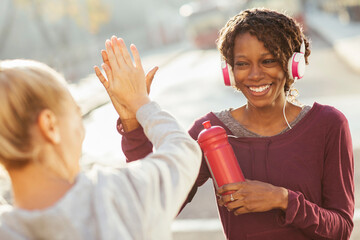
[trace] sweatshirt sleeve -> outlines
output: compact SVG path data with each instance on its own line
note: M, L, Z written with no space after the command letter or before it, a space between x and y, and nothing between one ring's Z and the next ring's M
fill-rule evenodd
M122 135L122 149L126 158L126 162L131 162L143 158L153 151L153 146L145 134L142 126L137 128L132 131L126 132L123 129L120 118L117 122L117 128L118 132ZM182 210L187 204L187 203L191 202L197 191L197 188L205 183L210 177L210 173L205 160L203 156L200 169L199 174L192 188L181 209ZM201 119L194 122L194 123L188 132L192 138L196 140L199 133L202 129L202 125L201 123L209 118L209 114L207 117Z
M128 177L134 186L134 190L144 211L144 217L148 219L148 222L154 221L158 216L166 217L166 219L171 220L176 216L181 206L188 194L198 174L201 161L201 152L198 145L170 114L161 110L156 103L152 102L141 107L138 111L136 115L139 122L144 129L144 133L154 146L154 152L148 155L140 161L135 161L128 164Z
M284 219L280 219L281 225L291 225L302 230L305 234L313 239L349 239L353 228L354 200L354 162L352 144L348 123L344 115L340 115L340 123L333 124L327 129L324 165L322 181L322 204L319 206L305 199L302 193L289 190L288 201L288 207L286 211Z

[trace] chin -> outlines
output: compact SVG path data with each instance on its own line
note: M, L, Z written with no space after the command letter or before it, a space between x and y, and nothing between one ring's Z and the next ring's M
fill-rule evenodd
M264 99L265 100L249 101L247 102L252 106L256 108L267 108L273 106L273 103L268 101Z

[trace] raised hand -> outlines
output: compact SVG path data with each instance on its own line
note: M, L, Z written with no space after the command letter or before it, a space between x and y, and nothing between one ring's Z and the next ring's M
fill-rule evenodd
M288 192L285 188L279 187L266 183L258 181L247 180L244 182L235 183L224 185L217 190L217 194L221 196L218 199L218 203L220 206L224 206L230 211L234 211L234 214L237 215L252 212L263 212L268 211L272 209L279 209L286 210L288 202ZM220 195L222 194L229 191L233 191L232 196L232 200L230 194L225 195Z
M114 106L119 115L122 120L133 119L136 121L135 116L136 111L130 108L140 105L143 100L148 99L148 92L154 76L158 68L156 67L149 72L146 77L146 85L145 82L144 71L143 71L140 58L137 50L134 45L129 46L134 57L135 62L134 64L123 40L119 39L114 36L109 40L106 41L106 51L102 50L102 56L104 63L101 65L105 72L107 79L102 75L100 70L96 65L94 68L97 76L107 91Z
M122 105L115 101L115 99L109 95L111 100L122 121L125 130L130 131L134 129L139 126L134 114L127 109ZM150 89L154 76L158 69L158 67L153 67L147 74L145 78L146 80L147 92L150 93ZM107 75L110 71L107 70L111 69L106 50L102 50L101 53L103 61L102 67ZM108 83L106 79L103 75L99 68L96 65L94 68L97 76L102 83L105 84L104 86L107 91L108 88Z

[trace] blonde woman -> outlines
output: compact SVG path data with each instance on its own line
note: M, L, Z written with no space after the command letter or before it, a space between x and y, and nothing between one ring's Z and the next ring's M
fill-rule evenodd
M79 161L84 132L80 110L67 89L63 78L56 72L44 64L28 60L9 60L0 62L0 100L2 107L0 115L0 161L10 176L14 200L13 205L0 205L0 239L171 239L170 225L180 208L197 176L201 160L201 153L196 143L179 125L174 118L149 99L146 88L145 77L140 58L135 46L131 46L134 62L122 40L114 37L107 41L107 54L110 66L106 69L108 79L98 74L119 113L124 110L136 117L157 150L154 154L147 156L143 161L128 165L122 169L96 168L86 173L80 172Z

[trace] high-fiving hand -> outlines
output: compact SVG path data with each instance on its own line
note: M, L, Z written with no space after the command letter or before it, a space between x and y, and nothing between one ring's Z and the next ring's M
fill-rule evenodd
M133 62L124 42L121 38L113 36L111 40L107 40L105 44L106 47L106 51L102 51L103 62L102 67L105 72L107 79L103 76L100 70L96 65L94 68L97 76L107 91L116 110L122 119L135 118L135 115L138 108L150 101L148 95L148 91L157 68L152 69L146 77L143 70L140 57L135 45L131 45L130 48L132 54L134 58L134 62Z

